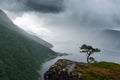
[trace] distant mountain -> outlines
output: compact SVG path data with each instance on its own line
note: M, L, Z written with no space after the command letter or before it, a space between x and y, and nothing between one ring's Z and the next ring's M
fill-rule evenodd
M120 31L117 30L107 29L102 31L98 34L97 35L97 39L98 43L102 44L101 45L106 47L110 49L119 50L120 46Z
M116 38L120 38L119 35L120 37L120 31L117 30L107 29L103 31L104 36L112 37Z
M32 35L31 35L19 28L15 25L12 22L2 10L0 10L0 80L38 80L39 76L38 72L37 71L40 67L40 66L46 59L50 57L50 55L56 55L56 53L50 49L52 46L52 45L45 41Z
M0 25L4 25L3 26L8 28L12 30L13 31L17 31L17 33L21 34L28 38L32 39L41 44L49 48L52 48L54 46L49 43L45 41L34 35L28 33L23 30L14 24L13 23L8 17L1 9L0 11Z

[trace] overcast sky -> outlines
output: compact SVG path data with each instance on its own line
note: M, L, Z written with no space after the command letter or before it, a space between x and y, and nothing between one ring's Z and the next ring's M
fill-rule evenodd
M78 52L79 45L86 43L94 45L101 44L97 39L96 41L96 32L107 29L111 29L120 30L119 28L120 26L120 0L0 0L0 8L4 11L5 11L8 16L14 23L28 32L36 35L49 42L54 45L54 50L62 52L74 53L75 51Z

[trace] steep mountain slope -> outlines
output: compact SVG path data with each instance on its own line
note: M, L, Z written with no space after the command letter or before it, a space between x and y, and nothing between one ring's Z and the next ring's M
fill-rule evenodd
M1 9L0 12L0 24L3 25L3 26L8 28L14 31L17 31L17 33L22 34L22 35L35 41L49 48L52 48L54 46L49 43L33 35L29 34L20 28L18 27L14 24L13 23Z
M0 80L38 80L39 75L37 71L44 60L50 56L48 55L56 55L56 53L50 49L48 47L51 47L51 45L45 41L42 40L43 43L47 44L47 47L46 46L41 43L41 39L37 38L37 40L32 36L24 31L15 26L9 19L6 15L5 13L0 10Z

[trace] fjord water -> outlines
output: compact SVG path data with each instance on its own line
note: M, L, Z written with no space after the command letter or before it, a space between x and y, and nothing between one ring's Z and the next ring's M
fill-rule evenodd
M41 79L39 80L44 80L44 73L48 70L51 65L55 63L58 59L67 59L80 62L86 62L86 55L85 54L81 54L78 52L79 53L74 53L70 55L64 56L59 56L46 62L42 65L42 70L40 71ZM99 53L96 53L92 55L97 61L105 61L119 63L120 65L120 57L119 59L120 55L119 53L120 53L120 52L117 52L107 50L103 50Z

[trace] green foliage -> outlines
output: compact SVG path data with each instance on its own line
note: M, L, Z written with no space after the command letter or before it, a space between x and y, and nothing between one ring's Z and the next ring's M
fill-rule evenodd
M90 57L89 58L90 62L98 62L94 59L96 58Z
M83 44L80 48L81 51L79 52L83 53L81 52L91 54L96 52L100 52L100 49L96 48L93 48L93 47L89 45Z
M100 52L100 49L96 48L93 48L93 47L89 45L83 44L80 48L80 53L86 53L87 55L87 62L89 63L94 61L96 60L92 57L90 57L90 55L96 52Z
M8 28L1 24L0 25L0 80L38 80L39 76L39 73L37 71L40 67L40 66L44 60L50 56L48 55L53 55L57 54L50 49L42 45L41 45L34 41L19 33ZM10 25L9 27L11 27Z

